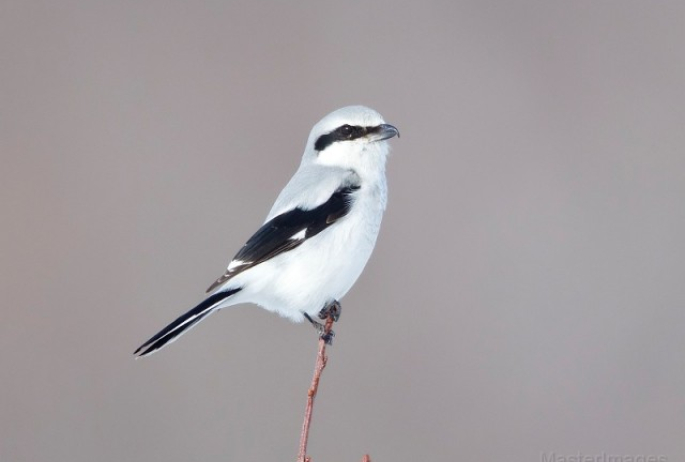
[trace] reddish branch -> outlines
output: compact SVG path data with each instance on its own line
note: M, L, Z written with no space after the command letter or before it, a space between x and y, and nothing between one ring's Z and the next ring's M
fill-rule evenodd
M298 458L296 462L311 462L311 458L306 455L307 451L307 446L313 410L314 400L317 393L321 375L327 363L326 347L326 343L322 336L319 341L318 351L315 369L311 385L308 391L307 401L301 435ZM330 334L334 318L330 317L325 321L324 332L326 336ZM361 462L371 462L369 455L365 455Z
M299 451L297 462L310 462L310 458L306 454L310 426L312 418L314 399L317 393L321 375L327 363L326 348L326 343L324 339L324 335L328 335L331 330L334 318L330 317L325 321L324 333L319 340L319 345L315 369L311 385L308 391L307 401L301 435Z

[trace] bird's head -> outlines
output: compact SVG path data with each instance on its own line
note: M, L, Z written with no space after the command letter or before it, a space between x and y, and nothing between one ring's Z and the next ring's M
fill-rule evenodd
M362 106L349 106L337 110L327 115L313 127L308 140L305 152L305 160L322 165L353 170L362 177L368 174L383 173L386 159L389 149L388 139L399 135L399 131L394 126L387 124L379 113L369 108Z

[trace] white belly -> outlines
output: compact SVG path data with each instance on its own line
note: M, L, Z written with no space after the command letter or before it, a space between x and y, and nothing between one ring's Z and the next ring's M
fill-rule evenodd
M385 202L381 190L372 195L367 191L359 191L364 193L355 198L355 205L347 216L296 248L259 265L234 278L237 286L242 286L244 290L231 299L235 303L252 302L299 323L304 319L303 312L315 317L328 302L341 299L349 290L361 274L373 250L379 230Z

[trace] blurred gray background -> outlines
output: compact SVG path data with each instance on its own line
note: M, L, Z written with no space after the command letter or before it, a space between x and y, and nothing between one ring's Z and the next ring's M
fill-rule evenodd
M389 162L390 200L378 246L363 276L343 302L344 310L316 406L309 453L315 462L360 460L367 451L375 461L427 460L532 461L576 454L666 457L670 462L685 458L685 243L685 5L681 2L323 2L133 1L0 1L0 253L0 462L294 460L316 349L315 331L247 305L223 311L159 354L135 362L131 354L138 345L195 303L261 221L297 165L311 126L329 111L348 104L371 105L402 131Z

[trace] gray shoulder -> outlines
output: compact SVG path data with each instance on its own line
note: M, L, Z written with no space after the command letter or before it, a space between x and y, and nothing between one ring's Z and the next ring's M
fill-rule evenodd
M313 209L324 203L342 186L358 186L358 177L352 172L341 169L315 165L301 166L279 195L267 217L265 222L296 207L305 210Z

